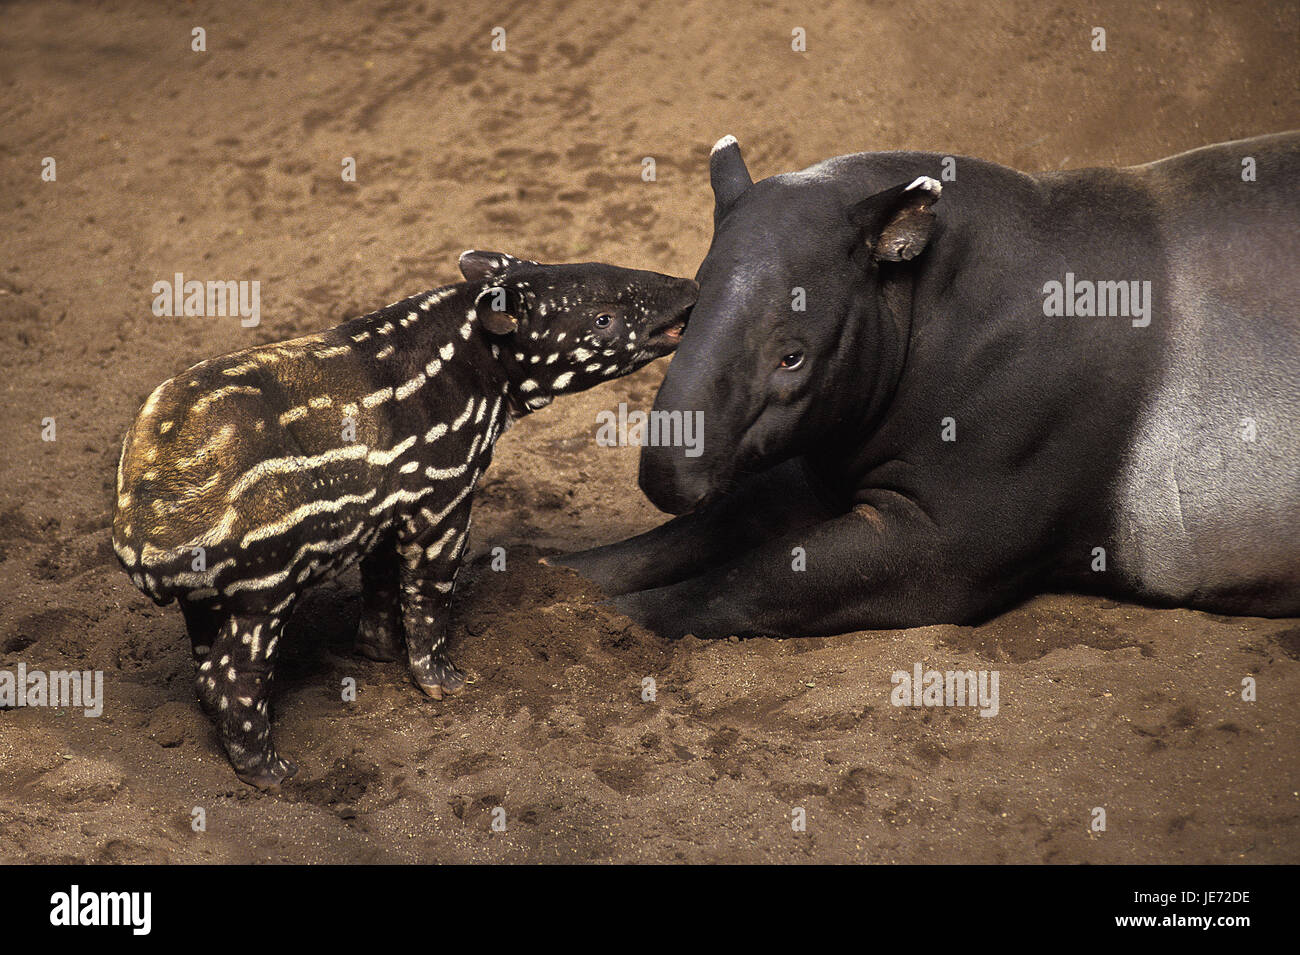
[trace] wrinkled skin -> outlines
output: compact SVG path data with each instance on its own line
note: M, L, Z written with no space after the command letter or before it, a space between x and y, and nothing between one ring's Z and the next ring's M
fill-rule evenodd
M1300 517L1300 244L1296 232L1300 135L1284 134L1198 150L1145 166L1027 176L977 159L957 159L955 179L939 184L944 156L916 153L858 154L753 184L733 139L720 141L711 158L716 233L698 275L700 300L654 405L657 411L704 411L704 453L692 458L676 447L644 447L639 481L650 501L678 518L644 535L558 560L595 580L627 614L662 634L790 636L980 620L1035 591L1086 590L1153 603L1259 615L1300 614L1300 547L1292 531ZM1149 282L1149 316L1045 316L1044 285L1068 273L1088 280ZM1269 184L1254 188L1239 176L1243 154L1269 168ZM1242 438L1242 420L1255 422L1268 437Z

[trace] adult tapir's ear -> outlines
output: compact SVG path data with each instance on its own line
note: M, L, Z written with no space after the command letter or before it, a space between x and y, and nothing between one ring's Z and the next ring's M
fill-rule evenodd
M474 304L476 316L481 326L492 335L503 335L513 333L524 316L526 306L522 295L517 289L505 284L494 284L486 287L477 295Z
M939 199L942 189L940 183L930 177L920 177L907 185L901 185L869 197L850 208L848 215L851 222L861 230L861 240L876 259L895 262L914 259L924 249L930 237L935 219L932 207Z
M471 250L467 250L459 256L459 267L466 280L473 282L503 275L522 261L505 253Z
M753 183L742 156L737 140L732 135L726 135L713 146L710 157L710 172L712 188L715 196L715 222L721 218L725 212Z

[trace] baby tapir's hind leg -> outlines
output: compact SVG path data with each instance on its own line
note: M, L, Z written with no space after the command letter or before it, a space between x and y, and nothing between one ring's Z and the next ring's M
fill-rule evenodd
M402 653L403 637L400 591L400 561L394 544L391 540L382 542L361 563L363 608L355 643L356 651L372 660L391 661L398 659Z
M191 641L194 659L199 663L207 658L212 646L216 640L227 616L208 603L194 602L181 598L179 602L184 618L187 631Z
M413 538L404 539L400 544L403 622L405 629L409 665L413 679L426 694L438 700L461 689L466 682L466 675L449 659L446 644L452 594L468 536L469 506L465 507Z
M262 789L274 789L297 771L297 767L277 754L272 743L268 710L275 649L282 631L282 618L265 615L242 614L228 617L207 657L200 666L197 681L199 699L205 711L214 722L232 765L241 780Z

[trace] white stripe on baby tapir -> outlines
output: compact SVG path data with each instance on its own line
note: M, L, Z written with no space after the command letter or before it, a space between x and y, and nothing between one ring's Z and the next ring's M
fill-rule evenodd
M443 480L463 474L473 462L477 453L480 443L484 436L481 432L475 435L468 452L466 460L460 465L448 468L440 468L427 467L424 472L425 476L432 480Z
M300 546L298 550L282 571L262 577L233 582L222 591L228 595L240 590L267 589L274 587L286 580L298 567L301 560L308 552L334 553L348 546L359 536L366 526L365 522L359 522L352 531L340 538L330 541L310 541Z
M207 405L233 394L242 394L259 396L263 393L259 388L246 385L230 385L208 392L196 400L190 407L190 412L197 412L203 410Z
M421 372L395 389L394 396L396 401L401 401L411 396L423 386L427 380L425 372Z
M285 532L290 528L317 514L335 512L351 504L365 503L374 498L378 493L376 489L372 489L363 494L349 494L333 500L314 501L296 508L280 520L268 523L249 531L240 541L241 548L247 548L250 543Z
M214 586L218 575L227 567L235 566L237 562L235 558L231 558L212 566L204 571L185 571L170 575L160 575L163 583L168 586L207 587ZM183 560L190 556L186 553L178 556Z
M431 561L437 557L452 536L457 532L457 528L453 525L448 527L441 537L434 543L429 545L425 550L425 559Z
M470 480L466 482L458 494L436 514L423 507L421 508L419 514L426 520L428 528L436 528L474 489L481 471L476 468Z
M351 346L340 345L317 349L313 353L314 357L324 359L343 356L351 354Z
M472 413L475 402L475 400L472 396L468 401L462 414L456 418L450 426L450 430L454 432L459 430L469 419Z
M388 450L370 451L365 444L350 444L311 456L288 456L266 460L245 471L227 493L227 499L233 501L253 484L271 474L296 472L344 461L363 458L371 465L384 466L409 449L416 439L413 435Z
M393 388L390 386L376 391L366 396L362 400L362 405L367 408L372 408L390 399L393 395Z

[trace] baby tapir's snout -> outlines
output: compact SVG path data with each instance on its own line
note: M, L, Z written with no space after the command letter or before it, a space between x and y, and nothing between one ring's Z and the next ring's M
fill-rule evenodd
M319 334L255 348L201 363L154 389L127 435L119 464L112 545L137 587L160 604L179 600L198 665L197 691L241 780L273 789L296 770L272 745L268 708L273 670L286 620L305 588L359 563L363 603L356 648L373 659L394 660L404 651L415 683L436 700L463 687L467 679L446 654L450 600L467 543L473 494L501 432L515 419L566 394L630 372L675 348L698 289L690 280L601 264L541 265L499 253L466 252L459 263L467 281L418 295Z

